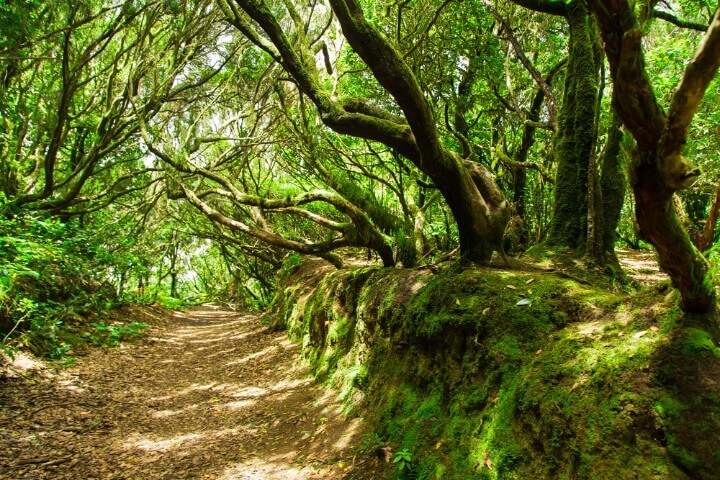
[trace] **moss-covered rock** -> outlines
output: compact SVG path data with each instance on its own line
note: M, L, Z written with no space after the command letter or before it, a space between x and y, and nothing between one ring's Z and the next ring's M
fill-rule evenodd
M716 451L720 441L720 352L710 336L698 329L678 330L682 312L664 303L658 292L646 290L628 299L604 288L595 288L563 276L534 271L506 271L456 265L437 275L423 270L364 268L331 272L310 289L292 284L280 297L278 312L293 337L303 342L303 354L316 374L338 389L349 408L356 408L396 451L411 451L414 473L442 479L511 479L515 478L590 479L642 478L655 479L709 478L720 469L720 459Z

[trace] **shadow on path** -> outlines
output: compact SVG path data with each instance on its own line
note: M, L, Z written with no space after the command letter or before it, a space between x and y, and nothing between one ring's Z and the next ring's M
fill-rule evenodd
M0 450L5 458L0 464L0 478L75 479L292 479L382 479L384 466L357 451L363 434L361 420L345 418L332 393L315 383L298 361L298 347L287 339L284 332L267 333L255 316L205 307L175 313L170 319L162 318L141 343L90 353L69 370L0 383Z

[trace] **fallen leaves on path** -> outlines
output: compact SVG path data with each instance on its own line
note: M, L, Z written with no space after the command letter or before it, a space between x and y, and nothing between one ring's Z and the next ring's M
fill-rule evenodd
M356 453L362 434L361 419L346 419L331 392L313 382L305 368L298 363L298 347L287 339L284 333L268 333L255 316L206 307L176 313L171 317L156 315L142 320L151 324L151 331L143 341L111 349L93 351L70 369L53 372L49 369L0 381L0 450L4 458L0 465L0 478L67 479L215 479L223 480L384 479L381 462Z

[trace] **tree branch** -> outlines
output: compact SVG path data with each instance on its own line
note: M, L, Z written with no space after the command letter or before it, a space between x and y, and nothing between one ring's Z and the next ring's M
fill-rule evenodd
M482 0L482 2L505 31L510 42L518 58L536 83L544 92L547 99L548 111L550 119L549 124L556 125L557 108L553 92L548 83L543 79L541 74L535 68L525 54L514 34L513 30L507 22L492 5L489 0Z
M667 124L663 132L659 148L660 169L664 176L673 168L669 165L664 165L663 160L679 156L686 141L690 124L709 84L714 77L720 65L720 9L718 9L712 22L701 42L694 56L689 63L673 97L669 112Z
M566 2L562 0L511 0L516 4L531 10L552 15L563 16L567 16L567 11Z
M655 18L661 19L679 27L704 32L709 28L708 25L685 20L679 19L675 16L669 12L661 10L654 9L651 15Z

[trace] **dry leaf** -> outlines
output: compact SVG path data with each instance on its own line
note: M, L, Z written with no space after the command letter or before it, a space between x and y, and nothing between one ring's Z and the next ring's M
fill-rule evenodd
M652 332L656 332L660 329L656 326L651 326L650 329Z
M486 315L490 310L490 307L486 307L486 308L482 310L482 315Z
M645 335L647 332L647 330L643 330L638 332L634 335L633 336L634 339L638 339Z
M536 279L532 278L530 279L525 282L526 284L527 285L528 285L534 281Z
M542 353L542 349L538 349L535 354L538 355L541 353Z
M506 288L514 290L518 289L513 285L507 285Z

